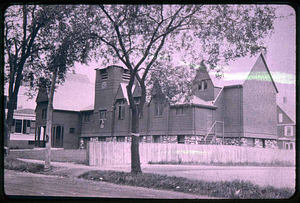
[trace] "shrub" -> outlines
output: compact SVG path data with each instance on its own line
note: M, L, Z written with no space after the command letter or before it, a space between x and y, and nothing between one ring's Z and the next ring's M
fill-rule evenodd
M29 172L35 173L42 172L44 168L44 166L43 164L31 163L26 162L18 160L18 159L10 157L6 157L4 160L4 167L5 169L14 170L20 171Z

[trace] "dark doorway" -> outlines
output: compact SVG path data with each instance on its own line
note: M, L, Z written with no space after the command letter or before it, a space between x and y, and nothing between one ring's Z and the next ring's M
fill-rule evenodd
M35 147L45 147L45 138L46 126L39 126L37 129L35 136Z
M55 126L57 127L53 127L52 143L52 147L55 148L62 148L63 146L63 130L64 128L60 126Z

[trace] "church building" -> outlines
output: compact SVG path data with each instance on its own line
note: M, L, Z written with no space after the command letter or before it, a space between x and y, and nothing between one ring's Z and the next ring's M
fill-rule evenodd
M198 68L193 85L193 96L189 102L178 102L174 104L163 102L156 97L158 93L153 90L150 101L145 103L143 113L139 119L140 142L157 143L202 144L218 144L268 148L277 148L277 110L276 95L278 91L262 53L253 65L245 80L241 81L237 84L222 86L217 86L204 68ZM54 96L54 104L52 138L52 148L85 148L87 141L92 140L102 142L131 142L131 113L126 88L130 77L128 68L113 65L105 68L95 69L96 73L95 85L89 82L86 76L75 74L68 74L65 84L57 89ZM36 124L37 130L35 138L35 146L44 147L45 135L46 117L48 98L46 93L40 90L36 100ZM135 84L133 91L134 100L138 105L141 95L139 85Z

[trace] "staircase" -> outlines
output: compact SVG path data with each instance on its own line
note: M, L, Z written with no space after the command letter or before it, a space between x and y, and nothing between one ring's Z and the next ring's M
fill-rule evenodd
M203 145L207 144L211 144L214 138L215 138L215 134L213 133L209 133L211 134L206 135L206 137L198 143Z
M224 143L224 122L219 121L215 121L207 133L203 140L202 140L198 143L202 145L212 144L216 144L216 138L221 136L222 136L222 143L220 144ZM222 125L222 131L220 132L217 131L217 125L218 123Z

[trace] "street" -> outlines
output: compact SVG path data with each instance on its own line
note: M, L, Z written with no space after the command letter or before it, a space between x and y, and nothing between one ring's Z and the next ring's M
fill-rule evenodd
M95 197L118 198L145 198L149 199L153 198L164 199L212 199L211 197L188 194L184 193L161 190L157 190L137 187L118 185L110 183L71 178L67 178L55 176L27 173L5 170L4 190L7 195L41 196L53 196L76 197Z

